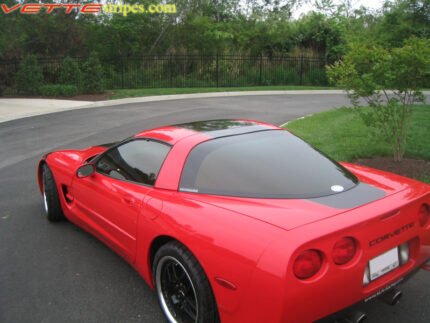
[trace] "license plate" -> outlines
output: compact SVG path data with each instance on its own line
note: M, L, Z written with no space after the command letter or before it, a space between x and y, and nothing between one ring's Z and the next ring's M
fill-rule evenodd
M398 267L399 267L399 260L398 247L396 247L370 260L369 263L370 280L374 280Z

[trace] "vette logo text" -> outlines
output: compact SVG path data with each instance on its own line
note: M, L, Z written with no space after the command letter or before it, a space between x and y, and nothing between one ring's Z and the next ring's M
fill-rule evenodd
M177 9L175 4L166 3L150 4L146 5L142 4L133 4L118 2L114 4L110 3L109 4L93 3L77 3L24 3L26 4L18 3L10 6L4 3L0 4L1 11L5 14L10 14L18 11L21 14L38 14L40 13L51 14L60 10L66 14L76 13L85 14L121 14L126 17L129 14L141 14L145 13L150 14L176 14Z
M6 14L9 14L15 11L18 11L22 14L36 14L40 12L42 8L46 8L46 13L51 14L54 10L59 9L65 9L65 14L70 14L74 8L79 9L82 14L91 14L98 13L101 9L103 5L94 3L86 4L82 5L77 3L65 4L57 4L47 3L45 4L41 3L37 3L17 4L10 7L3 3L1 6L2 11Z
M405 225L395 230L377 238L369 242L369 246L371 247L384 241L394 237L414 227L414 222L412 222L410 223Z

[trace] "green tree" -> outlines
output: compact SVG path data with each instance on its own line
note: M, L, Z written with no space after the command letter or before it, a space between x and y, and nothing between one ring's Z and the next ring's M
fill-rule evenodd
M337 60L344 54L346 47L346 43L345 38L342 32L342 25L337 18L330 18L320 13L311 12L297 21L297 39L299 43L298 45L303 48L311 48L322 55L325 55L330 62Z
M42 70L38 63L36 56L32 55L29 55L20 62L16 76L16 83L18 92L25 94L35 95L39 93L39 88L43 82L43 77Z
M420 90L430 83L430 40L426 39L411 38L405 42L402 47L391 49L384 48L380 46L355 45L345 56L342 61L328 67L328 75L331 82L347 90L349 96L354 106L366 125L390 144L392 148L394 159L400 162L405 152L407 130L410 125L412 111L411 106L417 102L424 102L424 96ZM362 99L371 107L367 110L362 108Z
M383 14L380 19L376 33L381 42L385 46L397 47L402 45L405 40L411 37L430 38L430 0L397 0L395 1L387 1L384 3Z
M81 83L81 72L80 68L78 64L74 59L70 57L66 57L63 61L59 71L59 84L74 85L78 87L79 87Z
M104 75L101 63L96 52L92 52L87 61L83 65L83 83L82 81L83 88L84 93L102 93L104 90Z

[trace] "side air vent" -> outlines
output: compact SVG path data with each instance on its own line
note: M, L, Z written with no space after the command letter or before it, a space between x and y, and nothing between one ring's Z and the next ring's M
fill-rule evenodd
M68 204L69 202L69 204L73 202L73 198L69 193L67 186L63 184L62 187L62 192L65 199Z

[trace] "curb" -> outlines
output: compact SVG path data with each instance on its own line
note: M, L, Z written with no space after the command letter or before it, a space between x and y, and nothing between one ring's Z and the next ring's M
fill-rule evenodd
M342 90L275 90L271 91L247 91L225 92L191 93L193 94L178 94L166 95L150 96L108 100L95 102L92 106L99 107L139 103L163 101L175 100L209 98L228 97L251 96L280 95L316 95L329 94L339 95L346 94L346 92Z

